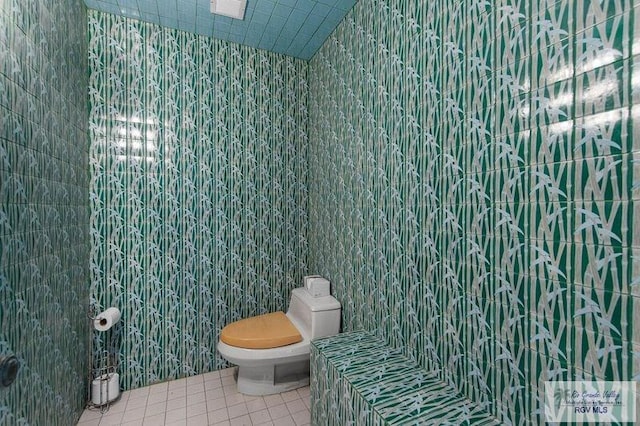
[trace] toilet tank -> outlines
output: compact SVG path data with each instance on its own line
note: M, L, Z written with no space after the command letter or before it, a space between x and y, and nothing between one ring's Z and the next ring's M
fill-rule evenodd
M292 291L290 306L287 314L305 330L300 330L312 339L334 335L339 332L341 309L341 305L336 299L331 296L317 297L312 297L305 288L297 288Z

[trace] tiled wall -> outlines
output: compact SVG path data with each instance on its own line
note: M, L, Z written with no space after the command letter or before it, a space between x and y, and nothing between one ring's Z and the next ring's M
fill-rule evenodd
M546 379L640 380L640 255L638 136L638 33L640 9L633 1L515 1L482 2L451 0L396 2L377 0L358 3L310 63L309 232L310 270L331 277L336 297L343 303L343 329L371 329L430 369L439 369L441 377L507 423L541 422L542 386Z
M310 384L311 404L311 420L313 425L350 425L363 426L402 425L480 425L487 426L502 425L474 401L461 397L449 386L445 385L439 377L437 371L427 371L402 354L401 349L388 347L382 338L374 337L367 331L360 330L314 340L310 346L310 358L311 380Z
M86 10L81 0L56 1L34 1L0 0L0 356L16 354L22 365L14 385L0 389L0 424L71 425L77 420L86 400L88 324L87 318L89 274L88 140L87 131L87 73Z
M215 348L221 327L234 320L287 307L291 288L297 287L306 268L307 191L306 186L307 63L292 58L90 10L89 29L91 168L91 252L92 294L100 309L114 304L122 310L122 335L119 370L124 388L134 388L158 381L214 370L224 365Z

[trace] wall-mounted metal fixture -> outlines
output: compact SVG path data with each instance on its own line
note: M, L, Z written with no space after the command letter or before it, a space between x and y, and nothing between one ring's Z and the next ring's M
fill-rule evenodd
M11 385L15 380L17 376L20 367L20 363L16 357L12 355L13 356L0 357L0 387L7 387Z

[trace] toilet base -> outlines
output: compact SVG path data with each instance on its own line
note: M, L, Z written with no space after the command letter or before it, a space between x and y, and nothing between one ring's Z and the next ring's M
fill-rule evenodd
M235 375L238 392L248 395L256 396L267 395L285 392L309 385L309 360L286 364L254 367L238 366Z

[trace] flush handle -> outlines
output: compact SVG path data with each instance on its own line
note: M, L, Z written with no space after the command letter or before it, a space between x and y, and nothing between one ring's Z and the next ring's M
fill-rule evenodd
M0 357L0 387L7 387L11 385L15 380L17 376L20 367L20 363L16 357L12 355L13 356Z

